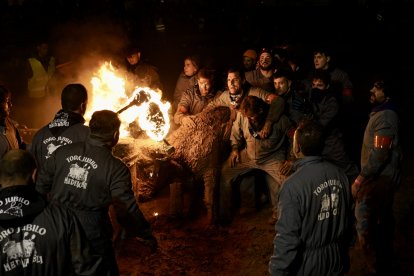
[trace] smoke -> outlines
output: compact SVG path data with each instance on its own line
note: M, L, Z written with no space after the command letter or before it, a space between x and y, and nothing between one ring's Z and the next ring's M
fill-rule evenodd
M24 96L24 87L14 94L14 104L11 115L20 125L24 125L31 129L37 129L45 125L51 121L57 111L61 108L60 99L61 91L67 84L74 83L80 83L84 85L91 95L92 87L91 80L94 72L105 62L110 62L116 67L122 68L125 62L123 54L123 50L128 42L127 36L124 31L122 25L114 21L102 17L100 18L89 18L87 20L76 19L54 26L49 33L48 39L50 52L56 59L57 68L54 76L50 84L50 96L43 100L38 100L29 99ZM31 41L27 41L27 45L32 44ZM22 57L23 64L26 57ZM21 80L24 82L28 80Z
M92 74L105 62L110 62L116 67L123 67L124 61L123 50L128 42L127 37L121 25L111 21L100 18L88 19L88 21L75 21L56 27L51 35L53 43L54 54L57 59L57 63L63 66L58 70L60 75L60 89L69 83L76 82L82 83L90 92Z

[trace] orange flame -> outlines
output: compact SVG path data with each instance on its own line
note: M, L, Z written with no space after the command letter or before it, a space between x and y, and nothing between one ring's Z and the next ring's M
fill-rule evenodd
M105 62L94 75L91 81L93 88L93 92L88 102L88 109L85 115L87 122L94 111L106 109L116 111L127 105L140 93L146 93L147 100L137 105L132 106L119 114L122 123L120 137L122 138L130 136L128 128L132 122L137 121L141 129L145 131L148 137L156 141L161 141L168 133L170 126L168 111L171 106L169 102L162 102L162 91L155 91L148 87L136 87L129 98L125 90L126 83L125 78L115 70L110 62Z

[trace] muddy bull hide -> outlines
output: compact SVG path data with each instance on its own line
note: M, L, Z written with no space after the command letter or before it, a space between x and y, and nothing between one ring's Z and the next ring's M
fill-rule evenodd
M195 179L203 181L204 187L204 204L206 208L209 219L213 219L213 208L216 188L223 158L223 154L226 143L229 139L231 127L230 114L230 109L227 107L220 107L210 108L205 109L200 113L191 117L195 124L195 127L181 126L166 139L175 149L174 153L171 156L172 162L176 168L176 173L175 178L170 185L170 214L179 216L182 211L182 195L181 187L173 185L179 185L184 181L183 178L188 179L188 171Z

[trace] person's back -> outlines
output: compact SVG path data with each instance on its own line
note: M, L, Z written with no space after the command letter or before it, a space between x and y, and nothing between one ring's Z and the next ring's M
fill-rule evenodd
M352 219L351 204L352 200L349 183L346 175L336 166L324 160L320 155L323 147L322 130L316 123L301 123L295 133L293 151L298 160L294 163L295 171L283 184L279 196L279 203L280 215L275 227L277 234L274 241L274 252L269 264L269 272L273 275L289 274L296 275L339 275L344 273L349 266L348 249L351 235Z
M0 182L2 186L0 193L0 230L2 234L0 240L1 255L0 262L0 275L9 275L99 275L98 270L102 259L96 255L92 255L84 233L75 215L68 209L55 204L47 204L43 197L35 191L31 176L35 168L34 158L27 151L19 150L13 150L8 152L0 162Z
M86 110L87 101L88 97L86 88L81 84L68 84L63 90L61 96L61 104L62 108L56 114L54 118L50 123L39 130L33 137L32 142L30 147L30 151L35 157L39 168L41 168L43 163L46 161L57 148L80 141L85 141L89 135L90 131L88 127L84 125L85 120L84 120L83 116Z
M58 148L45 163L43 169L39 174L36 184L37 190L44 195L50 192L51 201L58 202L74 210L82 225L90 242L96 251L103 256L104 262L111 271L111 275L117 275L117 267L112 246L112 228L108 212L108 208L112 203L119 222L131 236L136 236L156 242L151 233L150 225L141 212L136 202L132 189L131 176L128 168L120 159L113 157L111 149L118 142L120 121L116 113L106 110L94 112L89 125L91 132L90 137L84 142L79 142Z

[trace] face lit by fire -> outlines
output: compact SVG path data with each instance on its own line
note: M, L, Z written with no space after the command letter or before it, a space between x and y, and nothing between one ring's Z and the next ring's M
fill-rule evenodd
M324 70L328 69L329 65L330 57L325 55L324 53L315 53L314 56L314 65L315 69L324 69Z
M184 73L187 77L191 77L195 75L197 73L198 69L190 59L185 59L184 64Z
M228 73L227 82L228 87L230 94L232 94L236 95L242 92L242 86L243 82L239 74L240 73L234 72L230 72L232 73Z
M316 78L312 80L312 88L316 88L321 90L325 90L328 89L329 86L325 83L324 82L322 79L316 79Z
M265 52L261 54L259 60L259 64L261 69L265 69L265 70L270 68L272 64L272 57L270 53Z
M205 97L206 96L209 94L212 86L211 87L211 83L210 79L201 77L198 80L198 84L201 96Z
M127 57L127 61L128 59L129 64L133 65L137 64L140 60L141 53L139 52L135 53L134 53L128 56Z
M0 118L7 118L10 114L12 105L11 102L11 98L10 96L6 96L4 100L0 103Z
M275 88L276 94L280 96L283 95L289 91L291 83L292 82L285 77L278 77L280 78L275 78L273 82L274 82L274 86Z

